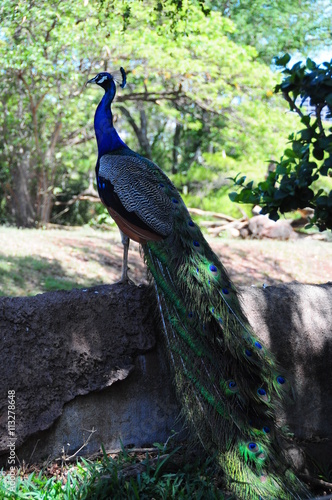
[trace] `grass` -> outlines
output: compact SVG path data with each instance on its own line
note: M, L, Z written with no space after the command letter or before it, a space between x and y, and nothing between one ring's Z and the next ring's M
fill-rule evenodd
M34 295L38 293L62 289L69 290L80 284L73 279L66 279L64 275L64 270L57 260L53 259L46 259L42 257L34 256L21 256L17 257L11 256L6 256L2 254L0 257L0 279L1 285L0 296L15 295Z
M87 228L50 230L21 229L2 227L0 233L0 296L27 296L57 290L64 290L114 282L120 273L122 253L120 240L116 231L104 232Z
M218 489L212 478L213 471L210 460L201 463L197 462L183 465L180 470L173 462L173 456L180 450L167 451L163 445L157 445L157 453L152 454L147 452L145 456L141 454L133 453L124 449L114 457L106 453L104 449L102 458L93 462L80 458L75 465L69 467L59 466L56 475L53 467L51 476L44 470L33 472L28 475L21 472L17 475L14 488L8 485L8 476L2 476L0 480L0 498L4 500L27 499L47 500L51 499L64 500L81 500L89 499L93 500L162 499L187 499L191 498L209 500L221 500L225 497Z

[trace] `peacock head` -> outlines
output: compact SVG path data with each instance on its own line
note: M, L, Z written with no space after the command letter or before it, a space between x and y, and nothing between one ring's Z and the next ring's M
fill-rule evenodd
M96 84L102 87L105 91L109 90L113 85L114 87L114 82L115 82L119 83L122 88L124 88L126 84L126 74L125 70L121 67L120 72L116 71L113 75L107 72L102 72L98 73L95 77L88 81L87 80L87 84ZM117 73L119 73L120 78L119 79Z

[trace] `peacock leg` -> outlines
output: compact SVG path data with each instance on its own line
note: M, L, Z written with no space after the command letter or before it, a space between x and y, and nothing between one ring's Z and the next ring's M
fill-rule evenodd
M120 283L126 283L130 281L128 277L128 254L130 238L124 233L120 230L122 245L123 243L123 254L122 273Z

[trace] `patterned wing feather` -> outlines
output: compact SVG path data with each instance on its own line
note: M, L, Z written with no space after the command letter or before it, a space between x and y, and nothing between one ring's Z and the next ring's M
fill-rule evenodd
M98 175L108 180L113 184L115 192L126 210L134 213L153 230L166 237L170 234L173 228L173 208L171 200L164 191L162 185L159 181L160 175L163 174L159 168L151 162L139 156L114 155L106 154L101 157Z

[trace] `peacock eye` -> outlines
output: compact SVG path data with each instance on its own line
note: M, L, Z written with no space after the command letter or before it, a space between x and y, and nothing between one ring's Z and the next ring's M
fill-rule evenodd
M227 382L228 388L231 392L235 393L238 392L238 388L237 383L233 380L231 380Z
M247 446L250 451L254 453L257 453L259 450L259 446L254 442L249 442Z
M107 81L107 76L105 75L101 75L101 76L97 78L96 83L99 83L97 84L103 83L106 79Z

